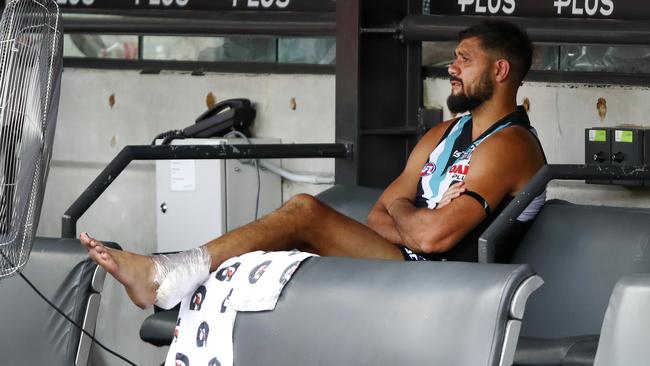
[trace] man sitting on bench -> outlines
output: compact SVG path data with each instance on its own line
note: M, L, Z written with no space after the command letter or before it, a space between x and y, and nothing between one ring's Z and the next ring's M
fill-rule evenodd
M477 261L477 237L514 196L521 191L545 161L541 145L533 133L525 109L516 105L517 91L531 64L533 47L526 33L510 23L501 21L487 21L461 31L453 62L448 69L452 91L446 103L452 113L471 112L464 116L440 123L425 134L414 149L403 172L383 193L368 216L368 227L343 215L305 194L295 196L274 212L258 220L228 233L194 250L168 256L146 256L108 248L84 232L80 237L81 243L89 250L89 256L124 285L131 300L140 307L147 307L157 301L159 286L167 274L166 269L184 266L213 271L226 259L256 250L273 251L298 249L323 255L398 260L436 260ZM536 198L519 218L511 243L497 258L507 259L529 221L536 215L544 201L544 195Z

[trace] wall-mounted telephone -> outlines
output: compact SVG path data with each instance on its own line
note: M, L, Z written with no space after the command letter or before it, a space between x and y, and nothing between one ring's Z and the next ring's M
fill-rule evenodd
M256 115L256 111L249 100L244 98L235 98L220 102L198 117L193 125L187 127L181 130L175 130L166 132L158 135L154 140L162 138L163 140L162 145L167 144L174 139L181 138L205 138L222 136L231 131L239 131L250 137L249 127L253 122Z

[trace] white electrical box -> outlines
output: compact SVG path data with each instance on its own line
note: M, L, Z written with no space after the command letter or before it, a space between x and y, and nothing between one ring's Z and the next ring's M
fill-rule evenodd
M222 160L156 160L156 192L157 252L172 252L194 248L220 236L231 230L254 220L258 193L258 171L251 161L248 163L232 159ZM258 210L257 217L261 217L281 206L282 200L281 177L260 167L259 172L260 177ZM244 139L232 139L216 138L214 139L186 139L171 141L173 145L247 144ZM252 144L280 144L280 139L251 139Z

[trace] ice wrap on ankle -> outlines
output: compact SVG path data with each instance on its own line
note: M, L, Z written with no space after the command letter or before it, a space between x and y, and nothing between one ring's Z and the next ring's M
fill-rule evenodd
M208 278L210 269L211 261L210 256L205 248L201 247L190 250L174 254L166 255L156 255L152 257L155 268L155 281L159 286L156 292L156 305L164 309L169 309L173 307L186 297L195 291L198 286Z

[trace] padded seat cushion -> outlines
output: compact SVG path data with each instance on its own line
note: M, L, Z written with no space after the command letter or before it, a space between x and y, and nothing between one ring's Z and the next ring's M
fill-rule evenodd
M447 262L413 262L366 260L346 258L319 257L309 259L295 274L284 290L274 312L238 313L234 333L235 363L242 366L253 365L279 366L294 365L485 365L498 365L509 312L509 305L515 290L532 272L528 266Z
M529 266L440 262L406 262L317 257L307 260L295 274L284 290L274 311L268 312L239 313L235 324L234 337L235 362L239 365L420 365L486 365L485 360L490 359L489 365L498 365L509 309L509 304L517 287L534 273ZM160 344L170 344L175 323L174 312L162 312L150 316L143 325L140 336L150 335L147 341L157 340ZM162 331L162 335L155 336L155 330ZM167 317L167 321L160 321L162 316Z
M337 185L327 190L322 192L316 196L317 199L343 214L362 223L367 224L367 217L370 211L382 193L382 189L348 185Z
M81 332L59 314L37 295L19 275L0 280L0 322L5 330L0 346L3 365L74 365ZM92 278L97 265L88 259L87 252L76 239L45 238L36 237L29 260L23 271L24 275L51 301L65 313L77 322L82 323L91 289Z
M519 339L515 356L515 366L589 366L593 365L595 355L598 342L598 336L584 336L582 337L572 337L556 339L544 339L523 337Z
M529 263L545 281L545 285L533 294L529 301L522 326L522 336L538 338L560 338L599 334L610 296L617 280L630 273L650 273L650 210L580 205L554 200L547 202L515 253L513 263Z
M602 329L595 365L600 366L620 365L631 366L647 366L650 362L650 310L650 274L638 274L624 277L617 283L610 300Z

